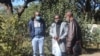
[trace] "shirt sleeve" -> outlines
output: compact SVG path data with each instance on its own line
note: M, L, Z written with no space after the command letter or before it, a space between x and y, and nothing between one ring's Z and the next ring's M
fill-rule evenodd
M63 27L64 30L64 34L59 38L62 39L63 39L67 37L68 33L68 27L67 23L63 23L64 25L64 29Z
M31 25L32 21L29 21L28 25L29 31L30 33L32 30L32 23Z
M53 25L54 25L53 23L50 27L49 34L51 37L54 37Z

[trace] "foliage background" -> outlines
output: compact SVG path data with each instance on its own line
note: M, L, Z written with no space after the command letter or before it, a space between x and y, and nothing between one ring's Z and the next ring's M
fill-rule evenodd
M84 47L89 47L91 46L90 43L93 43L94 46L95 44L99 43L100 35L100 29L99 29L93 33L90 33L89 29L91 29L88 26L88 24L93 24L94 20L87 21L87 19L90 19L85 15L81 13L80 15L79 15L74 2L76 1L69 2L71 1L65 0L59 0L58 2L54 3L42 3L38 4L30 3L30 5L25 11L22 15L21 18L18 18L16 14L16 13L13 15L8 16L7 14L3 13L0 14L0 56L32 56L32 52L31 39L29 35L28 28L28 23L30 19L34 14L35 11L40 11L43 17L46 22L47 30L46 29L45 44L45 48L44 46L45 50L46 56L51 56L48 54L51 54L51 38L48 33L49 31L49 27L52 22L53 22L53 18L55 14L60 14L62 19L64 20L64 16L65 12L70 10L71 11L73 12L76 19L79 23L81 27L82 33L82 35ZM6 12L3 10L1 10L2 13L2 11Z

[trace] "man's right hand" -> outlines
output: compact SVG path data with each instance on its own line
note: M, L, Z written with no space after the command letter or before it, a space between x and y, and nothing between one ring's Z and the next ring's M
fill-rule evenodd
M59 41L59 37L54 37L55 40Z
M70 54L71 48L69 47L66 48L67 54Z

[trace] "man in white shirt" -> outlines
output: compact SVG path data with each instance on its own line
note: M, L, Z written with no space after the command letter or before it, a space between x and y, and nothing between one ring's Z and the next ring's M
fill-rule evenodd
M59 15L55 15L54 20L55 21L51 24L50 28L50 32L49 33L52 38L52 54L55 56L66 56L66 51L65 47L66 43L67 31L68 31L67 24L66 22L62 22Z

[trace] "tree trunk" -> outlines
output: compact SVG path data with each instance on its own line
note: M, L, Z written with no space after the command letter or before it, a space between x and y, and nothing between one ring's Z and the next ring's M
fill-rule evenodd
M20 18L22 14L25 10L26 9L28 4L33 1L35 0L26 0L24 4L24 6L20 7L18 10L18 18Z
M5 8L7 12L8 16L10 14L13 14L13 9L12 4L5 4L6 7Z
M13 14L13 7L11 1L12 0L0 0L0 4L6 9L8 15L11 14Z

